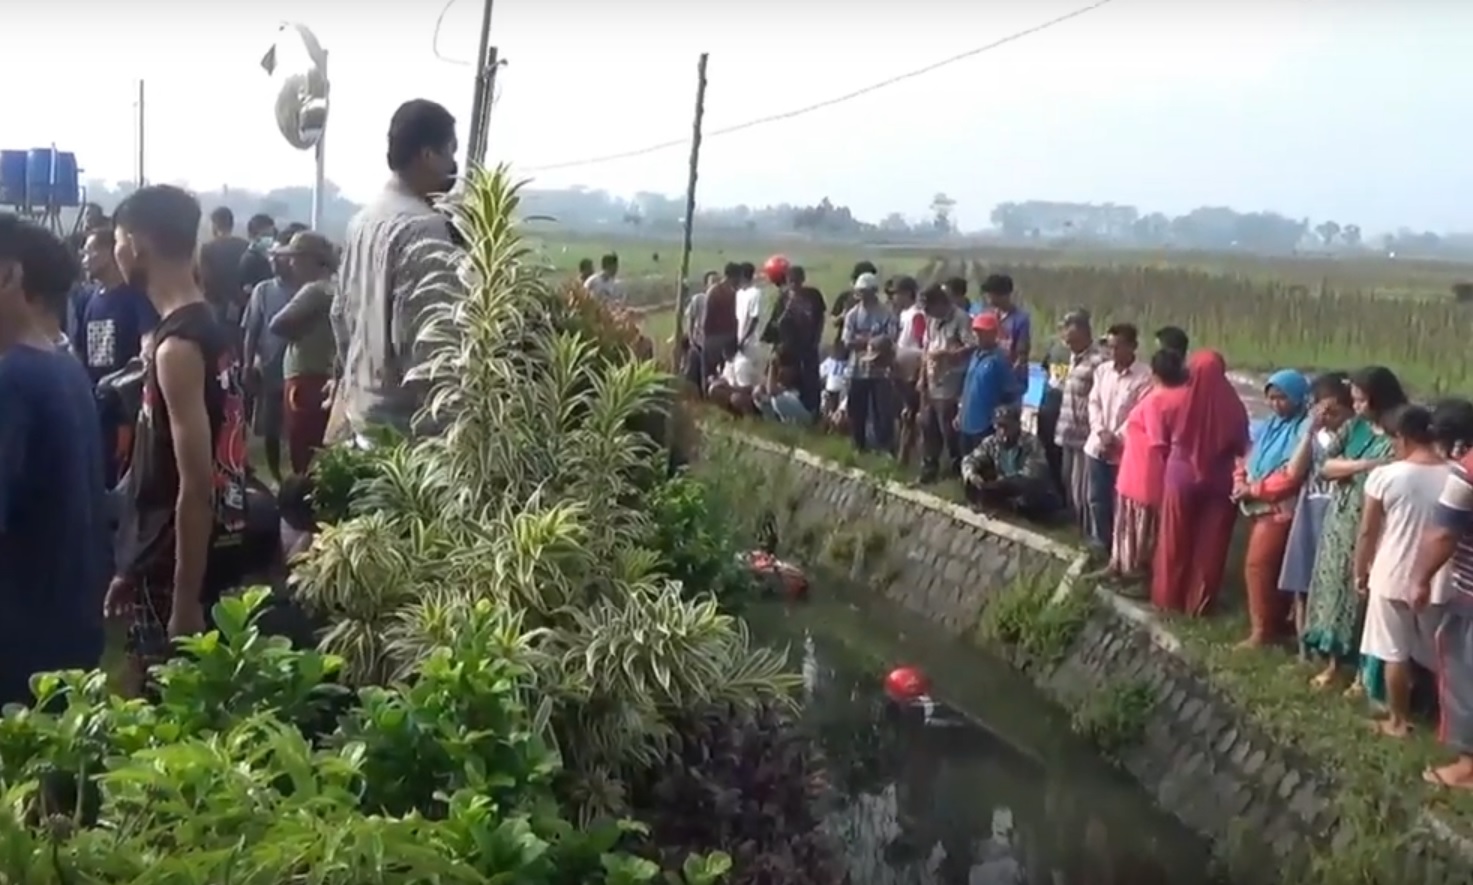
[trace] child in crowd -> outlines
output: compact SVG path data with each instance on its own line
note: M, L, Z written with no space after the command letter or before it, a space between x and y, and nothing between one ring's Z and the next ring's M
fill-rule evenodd
M1417 590L1413 572L1423 536L1434 524L1437 506L1452 465L1436 447L1430 411L1417 405L1402 405L1384 418L1385 429L1391 435L1396 460L1372 470L1365 483L1364 503L1354 559L1356 589L1366 609L1360 647L1361 654L1384 662L1387 717L1378 727L1387 736L1402 737L1408 733L1412 685L1412 662L1435 667L1433 638L1447 597L1443 570L1435 575L1428 605L1419 612L1413 606Z
M839 341L832 343L828 357L820 364L819 371L823 384L822 411L825 424L835 427L842 418L848 386L848 357L847 348Z

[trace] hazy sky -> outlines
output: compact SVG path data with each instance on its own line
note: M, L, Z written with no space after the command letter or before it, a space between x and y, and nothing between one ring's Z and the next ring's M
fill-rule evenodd
M1095 12L999 49L829 110L705 142L700 190L702 204L813 202L825 195L874 220L893 209L919 217L938 189L954 197L963 226L982 226L993 203L1009 199L1112 200L1175 213L1208 203L1357 222L1369 231L1404 226L1473 230L1473 166L1467 159L1468 34L1473 33L1473 5L1444 0L1117 0ZM432 0L260 0L232 4L174 0L49 0L14 4L5 14L7 70L29 72L30 88L9 86L0 102L0 144L13 149L49 144L77 152L86 178L131 179L135 163L134 79L147 78L147 171L150 179L259 188L311 181L311 156L286 147L271 122L271 81L257 65L280 21L289 17L313 28L331 55L333 102L328 141L328 176L359 199L383 182L386 123L396 104L410 97L436 98L464 122L469 116L471 68L436 60L431 39L441 4ZM1086 4L1088 0L916 0L848 3L784 0L495 0L494 40L507 60L491 125L491 157L526 169L635 148L688 134L697 54L711 52L707 126L714 129L822 99L983 44ZM674 193L685 187L684 147L636 159L544 173L538 183ZM462 61L474 57L479 0L456 0L446 13L440 50Z

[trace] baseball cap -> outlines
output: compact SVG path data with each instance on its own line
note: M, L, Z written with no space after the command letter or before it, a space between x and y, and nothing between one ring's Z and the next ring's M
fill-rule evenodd
M972 320L972 329L979 331L997 331L1000 326L1000 321L996 311L987 310L978 313Z
M860 274L855 280L853 288L855 292L862 291L879 291L881 284L877 274L866 272Z
M312 231L299 231L292 235L289 241L273 248L273 254L286 256L293 255L309 256L330 264L335 260L336 250L332 243L324 236Z

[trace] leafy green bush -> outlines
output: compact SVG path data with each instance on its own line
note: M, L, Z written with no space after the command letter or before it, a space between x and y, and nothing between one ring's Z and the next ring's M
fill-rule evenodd
M217 631L184 642L186 656L158 668L159 702L113 698L101 672L44 674L34 678L35 708L9 708L0 722L0 882L46 885L69 883L160 883L164 885L426 883L511 881L536 885L651 882L660 872L658 864L617 850L643 827L609 820L579 828L563 818L552 789L560 771L557 756L535 733L531 673L488 641L519 629L512 616L484 602L465 612L461 634L424 656L409 687L364 689L331 732L317 740L299 726L342 699L342 691L322 681L340 667L339 659L261 635L252 620L267 592L254 591L216 606ZM684 858L686 884L715 883L731 865L728 856Z
M390 429L377 429L371 449L364 449L351 445L340 445L323 448L313 459L311 469L312 486L311 501L315 517L321 524L336 524L360 512L356 502L357 494L365 484L382 474L386 462L393 453L404 446L404 440Z
M672 722L716 704L749 710L788 703L798 680L781 653L753 645L743 622L724 612L706 586L681 589L649 540L659 534L654 500L667 473L665 448L638 427L641 416L666 412L673 399L674 379L610 334L588 335L579 327L589 308L550 286L545 263L522 244L514 222L518 191L502 172L472 176L459 219L469 250L463 264L442 266L419 297L429 301L418 341L429 357L412 375L430 390L427 406L444 432L377 453L374 471L353 481L350 517L324 529L295 573L298 598L329 620L320 648L344 659L344 679L353 686L389 684L420 667L426 655L462 630L466 613L484 602L519 615L519 629L496 638L503 655L525 667L538 692L538 735L557 747L581 818L627 814L623 779L668 758L676 735Z
M690 850L726 849L731 834L743 834L734 864L723 855L687 863L686 879L708 878L729 863L732 882L824 881L826 848L811 818L792 812L768 816L763 784L799 785L786 802L801 796L811 758L785 717L799 681L780 652L757 646L728 606L738 600L737 540L718 523L720 507L680 480L671 481L664 420L675 407L675 380L643 355L634 328L585 296L549 286L545 262L522 245L513 222L518 190L501 172L473 176L458 220L469 246L463 263L441 267L420 296L433 304L417 340L428 358L411 379L426 385L439 436L387 444L324 466L334 512L294 574L297 599L327 622L319 647L342 660L341 679L358 691L378 739L394 743L374 777L383 809L440 808L454 793L425 772L446 771L442 736L412 726L398 708L413 703L441 650L467 640L516 671L527 685L528 734L553 749L562 764L547 787L577 825L624 817L647 821L656 829L633 843L638 852L671 867ZM680 802L661 804L647 786L700 757L710 762L700 790L682 790ZM717 764L735 747L765 764L759 776L749 766ZM479 734L484 711L471 707L451 716ZM702 832L672 834L663 821L695 821ZM473 631L476 613L488 607L504 616ZM371 747L350 717L341 732ZM513 749L502 747L510 772L522 771ZM523 798L528 790L513 775L504 788ZM739 797L713 813L710 797ZM769 871L790 869L800 877L771 879ZM749 822L771 816L765 831Z
M669 578L680 582L686 593L713 593L728 610L738 607L756 594L758 586L750 570L737 558L744 552L726 512L715 505L710 489L698 478L682 473L659 485L650 497L651 516L654 532L652 546L660 554L662 567Z

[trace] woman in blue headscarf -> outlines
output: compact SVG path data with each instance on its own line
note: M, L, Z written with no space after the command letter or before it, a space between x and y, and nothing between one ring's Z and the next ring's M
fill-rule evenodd
M1233 495L1250 526L1244 566L1244 577L1251 628L1250 636L1240 645L1247 647L1261 646L1275 641L1288 620L1278 588L1278 579L1288 542L1298 488L1304 479L1287 470L1298 443L1309 425L1308 398L1311 384L1301 372L1284 369L1271 375L1264 391L1273 414L1259 427L1237 475Z

